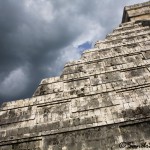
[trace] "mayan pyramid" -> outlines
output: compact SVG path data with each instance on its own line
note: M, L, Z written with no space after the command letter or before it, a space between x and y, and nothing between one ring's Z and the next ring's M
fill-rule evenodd
M39 86L31 98L3 103L0 109L0 150L113 150L128 149L128 147L139 149L150 149L150 64L150 1L147 2L125 7L123 14L122 23L111 33L107 35L105 40L96 42L94 48L84 51L80 60L70 62L66 64L60 77L55 77L42 80Z

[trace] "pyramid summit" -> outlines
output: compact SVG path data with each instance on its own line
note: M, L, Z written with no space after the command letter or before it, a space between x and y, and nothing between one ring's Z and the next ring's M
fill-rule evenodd
M150 1L143 3L141 3L129 6L126 6L124 9L123 15L122 22L123 23L131 21L145 20L149 20L150 18L150 7L149 5Z
M150 148L150 63L150 1L147 2L125 7L123 14L122 23L109 34L106 37L103 41L97 41L92 49L84 51L80 59L79 60L70 62L65 65L60 77L56 77L43 79L31 98L3 103L0 109L0 150L116 150L133 148L142 149Z

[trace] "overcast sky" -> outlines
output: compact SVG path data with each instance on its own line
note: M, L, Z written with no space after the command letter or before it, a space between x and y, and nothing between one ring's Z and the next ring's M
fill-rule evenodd
M6 101L31 97L42 79L54 76L58 76L61 72L65 62L80 58L82 50L91 48L95 41L105 38L106 34L111 32L113 28L117 27L121 21L124 6L146 1L147 0L0 0L0 103Z

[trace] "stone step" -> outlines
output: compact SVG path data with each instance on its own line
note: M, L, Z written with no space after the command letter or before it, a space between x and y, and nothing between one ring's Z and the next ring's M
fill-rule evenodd
M144 27L142 28L141 28L137 30L132 30L128 32L123 33L115 35L111 35L111 34L108 36L106 36L106 40L114 40L118 39L127 38L131 36L138 36L144 34L148 34L150 30L150 27Z
M94 95L98 96L98 94L102 95L109 91L109 94L114 93L120 93L122 90L122 92L131 91L138 89L142 90L140 89L148 88L150 91L150 76L146 75L148 76L142 76L137 78L131 79L129 79L125 81L119 81L110 83L102 84L98 84L93 86L87 87L85 87L85 92L84 99L80 94L80 96L76 94L74 97L69 96L69 93L68 96L66 98L70 101L65 101L63 100L65 97L61 97L62 101L58 100L57 104L55 99L51 100L49 100L51 95L50 93L47 97L40 97L44 99L42 100L36 101L38 102L34 104L34 107L32 106L29 111L31 112L32 109L32 113L31 117L34 114L38 115L38 117L36 117L37 121L35 122L39 123L42 123L42 120L38 120L39 119L41 118L40 115L42 116L45 115L39 112L41 107L43 107L47 108L47 106L55 105L64 103L66 106L67 102L70 106L69 102L70 103L71 102L72 106L72 112L74 112L86 110L86 108L81 105L85 104L79 102L78 108L79 106L80 108L75 109L74 106L78 101L83 100L85 99L87 104L87 100L93 100L92 99L92 95L94 99ZM17 117L16 114L14 119L10 120L9 116L4 116L3 114L10 112L12 112L8 114L10 114L14 111L15 112L20 112L20 115L18 114L19 119L24 119L24 117L19 117L21 114L28 115L24 111L28 112L27 111L25 107L16 109L13 107L12 106L13 111L11 110L5 111L4 110L0 116L2 117L3 121L2 123L6 125L7 124L14 123ZM99 107L107 107L108 104L109 106L108 101L105 105L105 103L98 103L102 106L95 105L89 107L92 107L89 109L95 109ZM22 120L18 120L18 124L20 122L22 122ZM113 100L115 100L113 96L112 101L112 103L114 102ZM75 101L75 103L72 102L74 99ZM70 93L69 89L67 92ZM48 120L51 121L56 121L54 120ZM123 99L121 99L125 101L127 100ZM37 108L38 106L38 111L36 110ZM28 120L29 120L29 118L25 118ZM147 92L148 92L148 90L144 91ZM57 108L56 111L59 111ZM89 91L87 90L89 87ZM69 116L66 118L70 118ZM115 96L118 97L119 99L119 96ZM123 102L122 100L121 105ZM71 116L71 113L67 113L70 114ZM34 118L35 117L31 118L34 119ZM91 91L90 93L88 92Z
M146 6L141 9L137 9L128 11L128 14L131 19L131 21L133 17L142 16L143 15L150 14L150 2L149 5Z
M144 41L142 42L149 40L150 40L150 34L144 34L142 35L137 36L139 37L134 36L129 38L121 39L113 40L113 41L111 40L97 41L94 46L94 48L98 48L100 50L108 48L112 48L118 46L124 46L129 44L133 44L137 42L141 42Z
M103 93L106 92L114 92L112 91L119 92L125 90L129 90L136 89L144 87L150 87L150 77L148 74L142 75L135 78L130 78L126 80L116 80L109 82L105 81L102 83L101 83L97 81L101 79L99 77L97 78L91 78L90 86L89 84L88 86L89 81L82 80L79 86L76 84L80 82L78 81L64 83L65 90L64 91L62 95L60 95L60 97L53 97L53 101L57 101L59 102L61 100L65 102L64 100L70 100L72 99L81 97L90 95ZM49 93L47 92L49 99L52 95L54 96L53 93ZM138 72L137 71L136 68L134 71ZM130 70L130 72L132 71L134 70ZM48 99L47 102L49 102ZM46 102L46 100L44 101ZM48 104L44 104L46 105ZM141 71L142 73L142 70Z
M142 23L140 22L138 23L131 24L129 23L128 25L124 26L120 26L114 29L113 32L120 32L125 31L125 32L134 28L137 28L142 27Z
M132 57L127 57L127 58L123 60L125 61L129 60L128 61L132 60L133 61L133 57L135 59L134 62L132 62L125 63L119 59L120 61L113 66L111 63L112 60L108 60L104 62L94 63L91 62L91 65L90 64L86 64L82 65L83 64L73 67L72 66L72 71L69 67L67 68L62 76L63 80L75 80L85 78L92 75L97 74L102 74L106 73L113 72L121 70L133 68L145 66L148 67L150 64L150 59L143 60L139 57L135 56ZM81 70L77 72L75 68L82 67L83 72ZM90 66L92 66L93 64L93 67ZM115 60L117 60L116 58ZM114 62L115 64L115 61Z
M107 67L105 66L99 68L98 66L97 66L93 68L97 71L94 71L92 67L91 69L91 74L77 73L81 75L76 78L76 73L72 72L72 76L71 77L71 73L64 75L63 80L60 84L60 82L56 84L55 83L40 85L38 90L35 92L35 96L49 94L54 94L51 98L55 95L59 96L64 93L63 92L67 90L68 92L68 88L65 87L69 87L70 91L73 88L75 88L71 85L76 85L76 89L81 88L79 89L83 88L88 85L91 85L92 82L95 82L97 85L96 81L98 80L98 84L103 84L108 82L112 83L111 82L122 80L127 80L126 76L130 75L134 77L135 79L138 78L140 77L138 76L144 76L148 74L149 74L149 70L146 68L149 68L150 64L150 59L148 60L144 60L144 62L139 63L139 61L136 65L136 63L128 63L120 65L114 66L116 67L115 70L112 66L110 70L106 70ZM42 86L45 90L45 92L41 94L42 93L37 91L42 89L41 88ZM55 90L57 89L57 91L53 92L54 88ZM57 87L55 86L58 84L60 86ZM92 80L96 78L96 80L94 81ZM94 66L94 64L91 65ZM105 70L103 69L104 67L105 69ZM58 87L59 87L59 91L58 88ZM88 70L87 68L86 70ZM131 78L130 76L129 78ZM101 70L102 69L104 70ZM133 70L135 71L132 71Z
M130 26L134 26L135 22L136 21L129 21L131 22L127 22L119 24L119 27L125 27L126 25L126 27Z
M140 3L128 6L125 6L125 10L132 10L140 8L145 7L150 5L150 1L146 1L148 2Z
M123 34L127 34L131 32L135 32L133 31L137 32L135 31L140 31L141 28L142 30L146 28L150 28L147 26L139 25L141 26L130 27L130 29L128 30L126 30L114 31L106 36L106 37L109 36L107 37L112 36L117 36Z
M135 54L141 52L149 51L150 48L148 46L144 46L140 45L143 43L135 43L130 45L124 46L120 46L113 48L109 49L99 50L92 51L88 53L84 53L81 58L83 60L80 62L74 62L73 65L82 63L86 62L91 61L103 60L104 59L116 57L125 55L129 54L127 55L131 55L135 53Z
M110 42L112 42L118 40L125 39L129 39L136 36L136 37L147 34L148 35L150 35L150 27L146 27L148 28L144 28L142 31L142 29L138 32L134 32L128 35L121 35L123 36L120 35L115 37L109 38L111 39L107 38L102 41L100 40L101 43ZM98 40L97 42L99 42Z
M118 57L122 57L127 55L131 56L132 55L143 54L143 59L145 54L143 53L147 53L147 57L149 57L149 50L150 50L148 45L145 46L143 42L141 43L134 43L134 46L133 44L124 46L119 46L111 49L97 50L92 51L84 53L83 54L80 60L71 62L66 64L64 68L75 66L82 66L86 64L87 62L87 64L92 63L96 63L104 61L105 62L104 58L105 59L114 59Z

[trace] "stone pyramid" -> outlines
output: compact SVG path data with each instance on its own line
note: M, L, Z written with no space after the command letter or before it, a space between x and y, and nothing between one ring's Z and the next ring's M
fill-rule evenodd
M138 149L146 149L150 148L150 62L150 1L147 2L125 7L122 22L113 32L107 35L105 40L96 42L94 48L83 52L80 60L74 61L66 64L60 77L55 77L42 80L39 86L35 92L32 98L3 103L0 109L0 150L114 150L127 149L130 147Z

